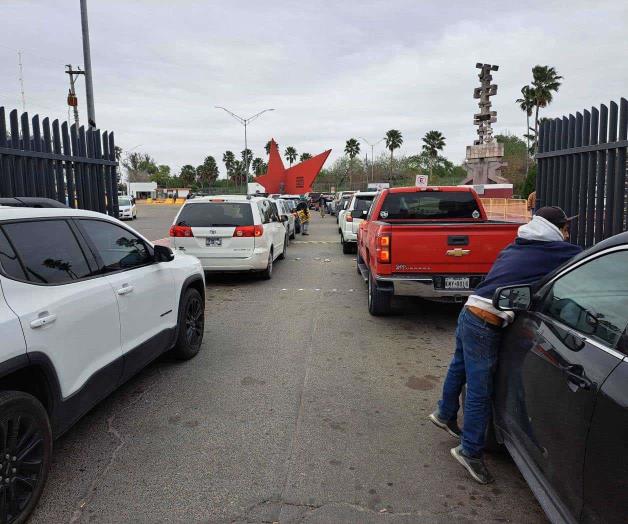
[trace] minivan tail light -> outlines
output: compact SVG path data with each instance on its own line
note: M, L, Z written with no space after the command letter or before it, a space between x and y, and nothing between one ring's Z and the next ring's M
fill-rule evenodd
M191 226L173 225L169 231L169 237L194 237Z
M377 258L378 262L383 263L390 263L391 261L390 249L391 245L391 234L381 234L377 236L376 249Z
M252 225L248 226L237 226L234 231L233 237L239 237L237 238L246 237L261 237L263 234L263 225Z

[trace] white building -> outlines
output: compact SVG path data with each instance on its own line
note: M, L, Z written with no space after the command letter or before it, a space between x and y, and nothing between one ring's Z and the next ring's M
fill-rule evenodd
M128 195L138 199L156 198L157 188L157 182L131 182L127 183Z

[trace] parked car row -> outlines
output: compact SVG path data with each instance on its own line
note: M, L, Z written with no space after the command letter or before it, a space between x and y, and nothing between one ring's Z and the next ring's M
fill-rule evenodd
M515 322L506 329L501 346L494 393L493 418L487 441L505 446L549 518L553 523L624 523L628 515L628 389L628 232L611 238L586 251L546 277L538 286L510 286L496 290L493 305L499 310L516 312ZM350 238L348 232L351 225L342 214L360 221L357 232L357 270L368 285L368 310L373 315L389 314L394 295L414 295L430 300L462 302L484 278L502 248L515 238L519 224L488 220L479 198L471 188L411 188L386 189L377 193L365 217L354 211L360 194L356 193L347 209L340 213L340 230L344 253Z
M162 353L169 351L178 359L190 359L200 351L204 330L205 286L203 269L198 259L152 243L116 219L100 213L54 206L40 200L33 207L0 205L0 441L0 522L26 522L43 491L51 464L53 439L60 436L97 403Z

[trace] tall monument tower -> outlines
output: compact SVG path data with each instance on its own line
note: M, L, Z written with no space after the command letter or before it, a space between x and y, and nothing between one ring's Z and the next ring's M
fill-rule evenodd
M478 104L480 109L479 113L474 114L474 125L478 126L477 132L478 136L473 145L466 148L466 158L464 166L468 175L463 184L481 185L495 183L507 183L507 180L501 177L501 167L507 165L503 162L504 150L503 144L498 143L493 136L493 130L491 125L497 121L497 111L491 111L491 97L497 94L497 85L491 83L493 78L491 72L498 70L499 66L489 64L477 63L476 68L480 69L479 77L480 81L480 87L474 89L474 98L479 100Z

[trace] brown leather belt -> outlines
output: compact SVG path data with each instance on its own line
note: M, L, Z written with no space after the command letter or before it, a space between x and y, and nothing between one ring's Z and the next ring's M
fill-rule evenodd
M475 316L496 327L503 327L503 320L497 315L485 310L475 306L466 306L466 309Z

